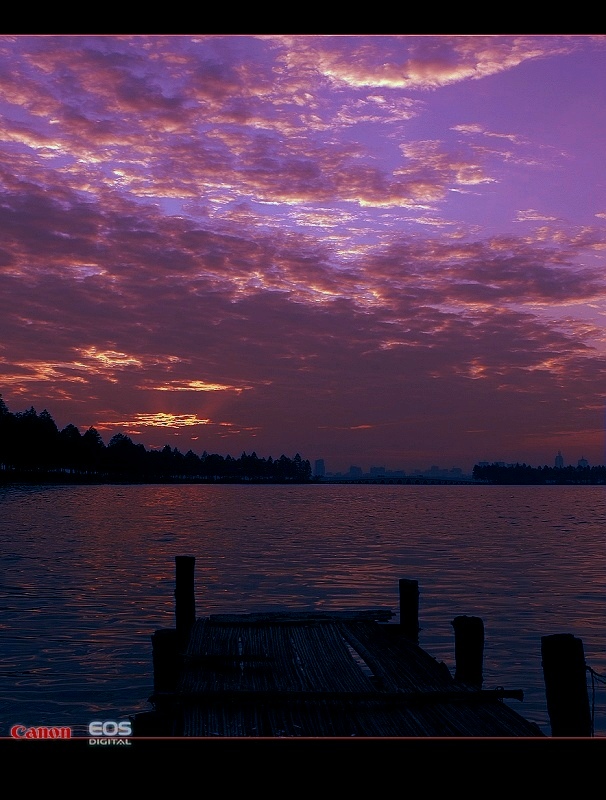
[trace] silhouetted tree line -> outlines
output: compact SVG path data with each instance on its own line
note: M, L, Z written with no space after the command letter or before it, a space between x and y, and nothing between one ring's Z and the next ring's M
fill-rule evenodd
M606 480L606 466L580 467L567 466L562 468L545 466L533 468L525 464L518 464L505 466L495 463L488 465L475 465L473 469L473 478L495 484L566 484L570 485L591 484L604 484Z
M237 458L204 452L199 456L191 450L184 454L168 445L161 450L146 450L144 445L134 443L129 436L121 433L114 435L106 446L99 432L92 426L82 435L76 425L70 424L60 431L46 408L39 415L33 407L20 413L11 413L0 396L0 481L32 480L95 481L101 480L139 482L178 481L226 481L306 482L311 480L312 470L308 460L303 460L298 453L291 459L282 454L279 459L259 458L255 452Z

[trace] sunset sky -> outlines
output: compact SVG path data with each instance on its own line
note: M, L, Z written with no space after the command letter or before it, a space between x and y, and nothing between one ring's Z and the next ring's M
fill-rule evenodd
M603 464L606 379L606 36L24 36L0 36L0 394L11 412L47 408L59 426L96 427L106 442L118 431L147 446L225 454L324 458L329 471L380 466L395 468L461 467L467 472L480 460L552 465L559 449L567 463Z

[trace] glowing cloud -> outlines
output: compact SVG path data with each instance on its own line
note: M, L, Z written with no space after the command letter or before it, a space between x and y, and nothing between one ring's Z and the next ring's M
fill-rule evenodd
M96 426L100 429L106 429L116 427L120 427L131 428L140 426L146 427L178 428L199 425L206 425L211 424L211 419L202 419L192 414L183 414L179 415L162 412L158 412L154 414L149 414L139 413L134 415L133 419L103 422L99 422Z
M214 383L209 383L198 380L187 380L185 381L170 381L161 385L148 386L146 388L158 391L167 391L171 392L176 391L215 392L218 391L232 391L238 393L253 387L250 386L237 386Z
M111 350L104 351L100 351L94 346L82 349L79 351L82 357L86 358L99 363L103 367L114 369L117 368L122 369L134 366L139 367L143 366L141 360L133 356L129 356L128 354Z

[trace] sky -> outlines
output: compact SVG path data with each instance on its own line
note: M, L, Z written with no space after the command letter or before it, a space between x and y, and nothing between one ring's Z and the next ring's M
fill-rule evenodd
M59 427L97 428L106 443L118 432L147 447L210 453L324 459L329 472L383 465L388 469L471 468L480 460L552 465L559 449L566 464L603 464L606 379L606 36L580 35L354 35L214 35L0 36L0 394L11 412L48 409Z

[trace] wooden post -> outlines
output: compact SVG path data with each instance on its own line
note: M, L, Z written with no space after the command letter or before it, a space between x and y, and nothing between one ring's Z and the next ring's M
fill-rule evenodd
M552 737L590 737L592 733L592 723L587 689L586 666L582 641L570 634L557 634L543 637L541 641L542 664L545 682L547 707L551 725Z
M177 636L181 647L185 649L195 620L195 603L194 574L195 558L190 556L178 556L175 558L176 566L175 607Z
M455 637L455 657L456 665L455 680L481 689L483 681L484 626L481 618L470 616L458 616L451 623L454 629Z
M414 580L400 579L399 584L400 620L400 631L406 638L418 644L419 624L419 593L418 582Z
M152 636L152 645L154 680L154 693L175 692L181 660L178 653L177 630L172 629L158 629Z

